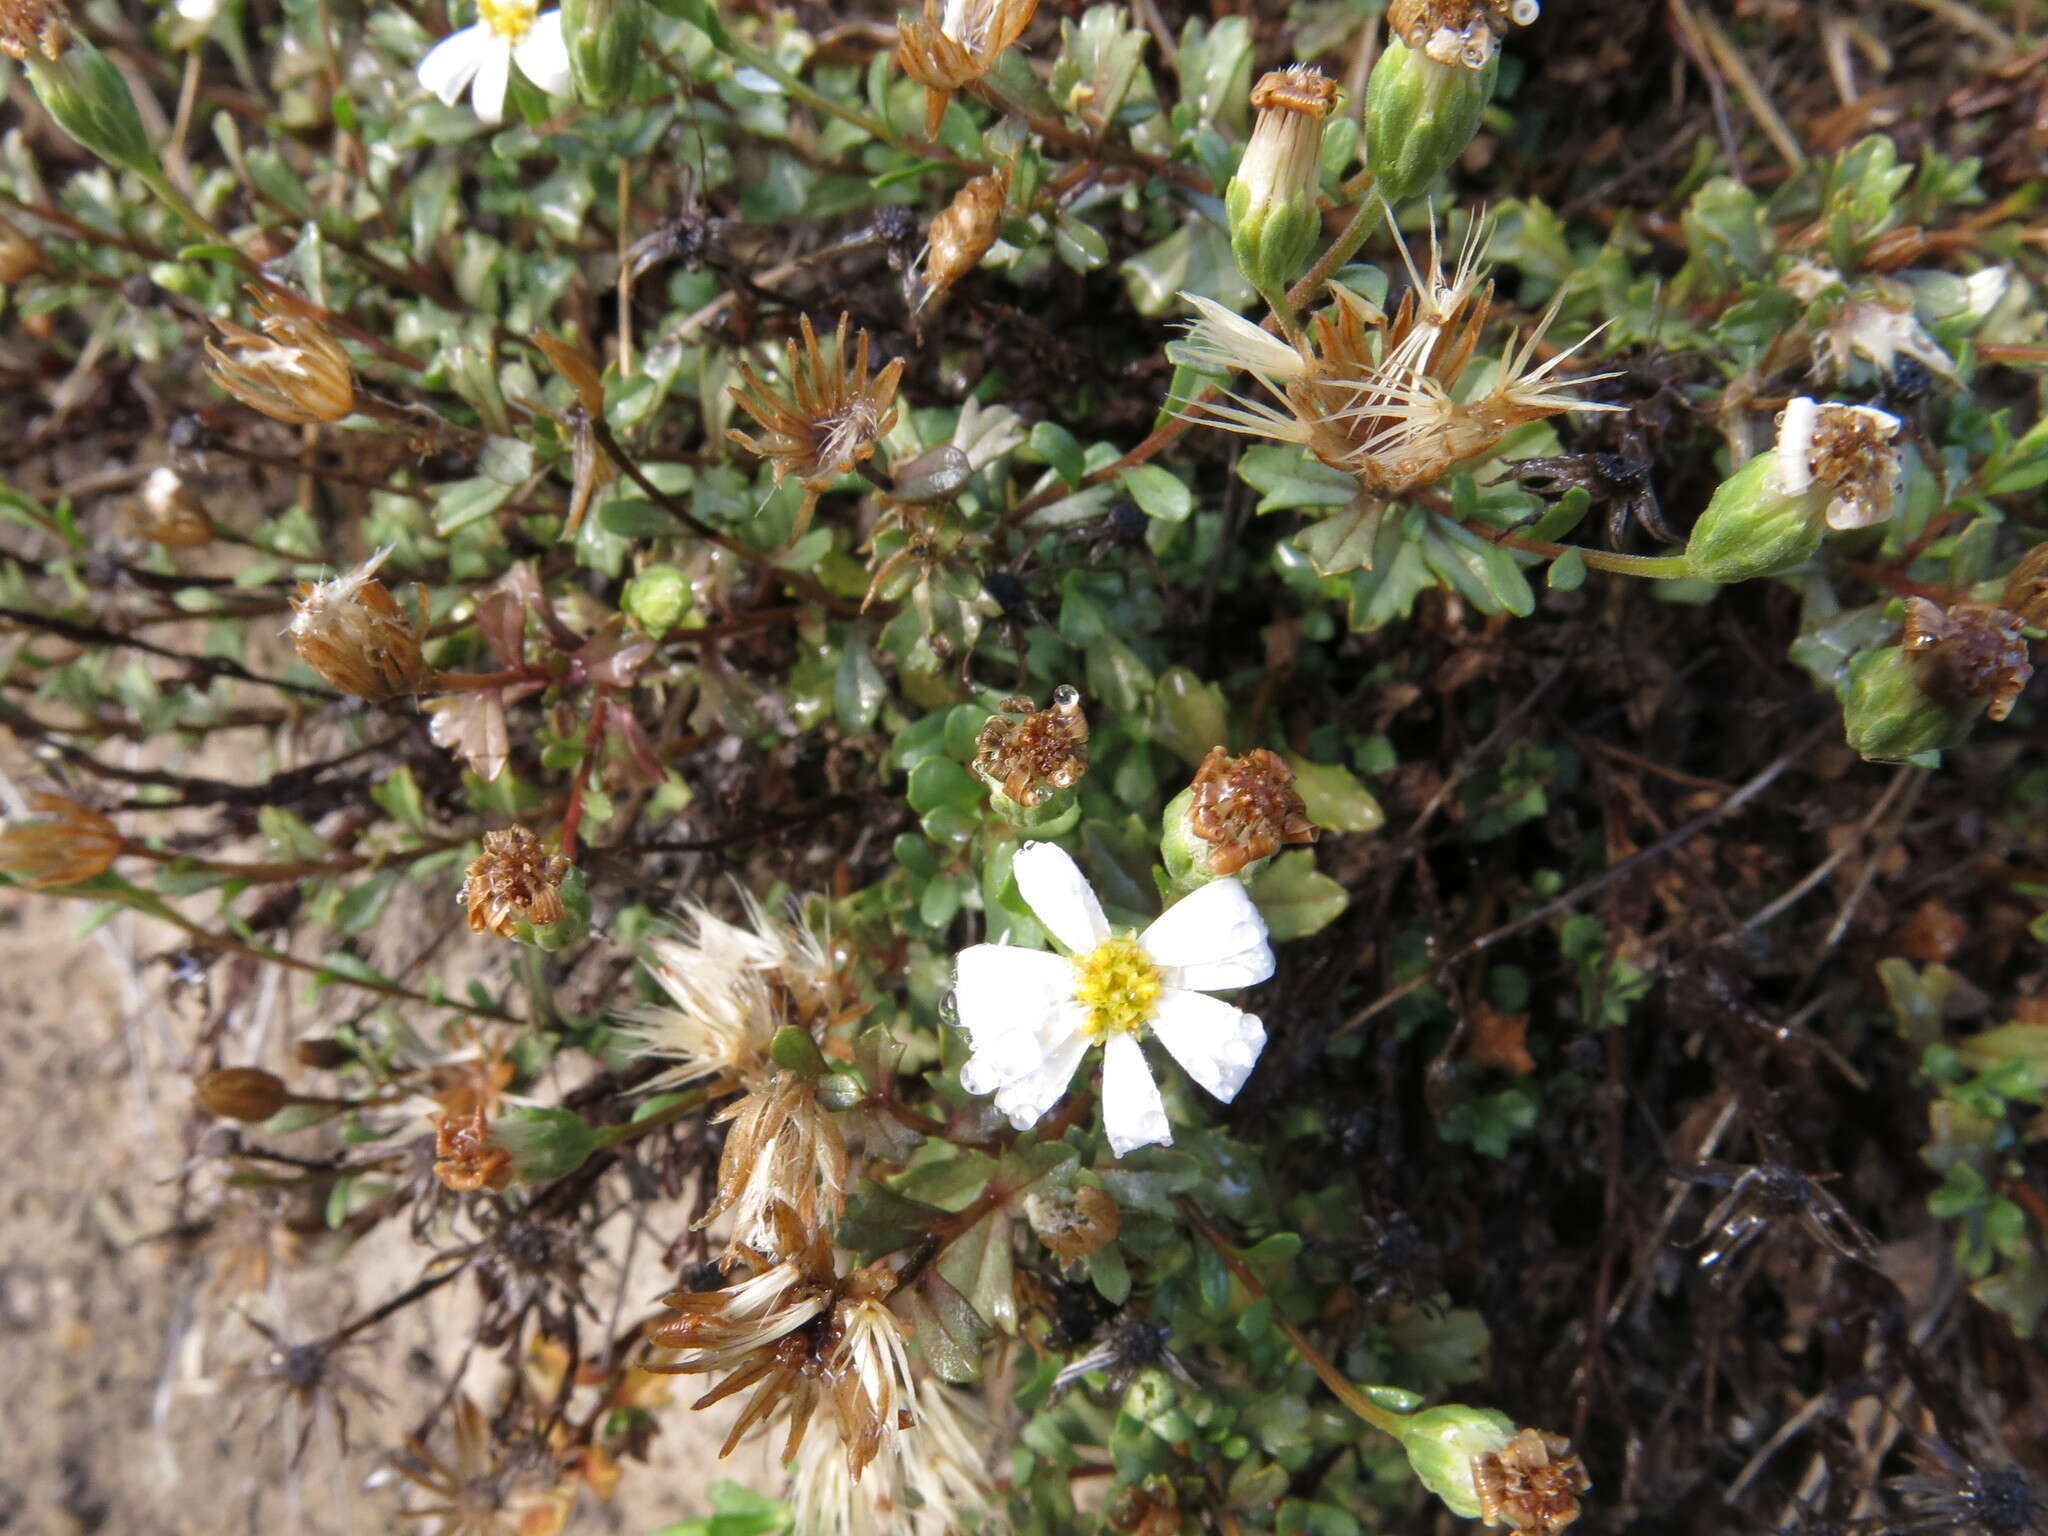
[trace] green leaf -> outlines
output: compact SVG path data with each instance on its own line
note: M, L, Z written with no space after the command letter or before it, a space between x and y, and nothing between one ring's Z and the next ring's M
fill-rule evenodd
M1349 903L1345 887L1316 869L1313 854L1304 849L1282 853L1251 879L1249 892L1267 923L1270 936L1276 943L1311 936L1335 920Z
M1295 773L1295 789L1301 795L1309 818L1322 828L1339 833L1377 832L1385 823L1385 815L1375 796L1349 769L1341 765L1314 763L1291 752L1284 757Z
M1193 510L1194 498L1188 487L1170 472L1153 464L1143 464L1124 471L1120 477L1124 486L1147 516L1171 523L1184 522Z
M966 812L978 810L986 794L982 785L959 763L945 757L929 757L920 762L911 770L907 792L908 804L921 815L942 809L951 809Z

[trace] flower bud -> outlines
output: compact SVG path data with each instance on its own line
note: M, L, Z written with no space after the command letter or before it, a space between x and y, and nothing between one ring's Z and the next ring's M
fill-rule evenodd
M1925 599L1910 599L1901 643L1852 657L1842 695L1846 739L1867 761L1892 762L1961 745L1979 716L2003 720L2032 674L2019 619L2004 610L1976 604L1958 604L1946 613Z
M1170 803L1164 815L1161 854L1175 894L1184 894L1215 878L1236 875L1246 878L1285 844L1314 842L1318 832L1293 786L1294 772L1276 753L1260 748L1233 759L1219 745L1209 751L1190 786Z
M1377 61L1368 83L1365 108L1366 164L1373 174L1375 188L1392 206L1416 196L1458 159L1476 132L1493 91L1498 65L1494 56L1477 68L1441 64L1397 38L1390 40Z
M917 295L914 308L919 311L941 296L976 267L995 242L1001 222L1011 175L1009 164L1003 162L992 172L968 181L930 226L925 247L913 269L910 278Z
M490 1125L490 1135L510 1156L510 1177L520 1183L544 1183L567 1176L580 1167L600 1145L599 1133L572 1111L562 1107L535 1107L512 1108Z
M261 336L223 318L213 321L232 351L210 340L206 344L215 383L244 404L285 424L340 421L354 410L353 376L348 359L309 303L277 290L250 288L260 310Z
M1475 1462L1479 1457L1497 1455L1512 1443L1517 1433L1513 1421L1497 1411L1460 1405L1446 1405L1418 1412L1404 1419L1398 1432L1414 1473L1453 1513L1469 1520L1481 1516L1481 1500L1475 1476Z
M0 871L33 889L78 884L105 872L124 848L124 840L109 817L65 796L38 792L28 795L30 806L45 818L19 823L0 833Z
M687 575L673 564L654 564L644 568L629 580L622 595L622 609L648 634L659 637L674 629L693 613L694 593Z
M267 1121L291 1101L290 1091L283 1080L269 1071L247 1067L218 1069L199 1073L194 1081L196 1103L207 1114L249 1123Z
M1005 699L977 736L971 770L991 790L991 809L1018 825L1042 831L1050 820L1067 812L1073 805L1072 789L1087 771L1089 728L1078 690L1065 684L1055 689L1051 706L1040 712L1027 697Z
M147 539L171 548L191 548L203 546L212 540L214 532L210 519L186 489L182 475L171 466L158 466L145 480L137 505L137 529Z
M0 50L21 63L44 107L64 131L99 158L154 179L162 174L127 82L112 61L91 44L72 36L62 0L0 0Z
M1805 489L1787 490L1778 472L1778 455L1774 449L1755 456L1719 486L1689 536L1685 554L1693 575L1724 584L1767 575L1798 564L1813 555L1823 537L1823 523L1813 496Z
M1232 250L1244 275L1261 291L1284 290L1301 273L1321 227L1318 194L1323 130L1335 100L1336 85L1313 66L1297 65L1264 75L1249 96L1257 114L1249 143L1225 193Z
M577 91L586 104L602 108L614 107L627 96L636 75L645 27L643 0L563 0L561 7L563 30Z
M417 693L431 683L435 672L424 661L420 649L428 625L426 591L419 589L420 615L411 621L374 573L391 551L387 546L347 575L320 583L302 582L292 601L294 617L287 631L300 658L335 688L354 696L379 700Z

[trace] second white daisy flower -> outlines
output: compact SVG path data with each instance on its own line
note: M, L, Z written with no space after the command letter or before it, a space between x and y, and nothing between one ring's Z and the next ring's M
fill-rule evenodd
M1191 893L1137 935L1115 934L1078 864L1056 844L1026 843L1015 855L1012 869L1022 898L1067 956L994 943L974 946L957 955L955 1002L971 1046L961 1083L972 1094L994 1094L996 1107L1021 1131L1036 1123L1057 1103L1091 1045L1104 1045L1102 1103L1105 1130L1116 1156L1173 1139L1164 1104L1140 1045L1140 1033L1151 1033L1199 1085L1224 1103L1234 1099L1253 1069L1267 1039L1260 1020L1209 994L1249 986L1267 979L1275 968L1264 922L1241 883L1219 879Z
M468 88L479 119L490 126L501 122L512 67L516 64L520 72L552 97L570 94L572 77L560 10L539 13L537 0L479 0L479 21L444 38L427 53L417 69L421 84L452 108Z

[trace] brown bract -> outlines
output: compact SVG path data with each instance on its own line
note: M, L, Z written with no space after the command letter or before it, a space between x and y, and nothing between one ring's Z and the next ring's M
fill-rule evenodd
M968 181L930 226L924 251L914 273L921 287L915 306L920 310L943 295L977 266L997 239L1011 175L1008 163L990 173Z
M444 1115L437 1120L434 1174L445 1187L458 1193L470 1193L482 1190L503 1190L512 1178L512 1154L493 1140L483 1108L477 1107L467 1119Z
M1214 875L1227 876L1278 851L1283 845L1315 842L1318 832L1293 784L1295 773L1279 755L1261 747L1234 759L1220 746L1212 748L1194 776L1188 827L1209 846L1208 867Z
M1038 0L944 0L925 0L922 18L899 24L898 67L926 88L925 138L935 139L952 93L984 76L1003 52L1011 47L1035 13Z
M1578 1496L1591 1486L1567 1437L1527 1427L1497 1453L1474 1457L1473 1471L1483 1524L1551 1536L1575 1522L1580 1512Z
M987 721L976 738L972 771L1021 807L1040 806L1054 792L1072 787L1087 772L1089 728L1077 689L1064 684L1055 690L1050 708L1039 712L1029 698L1015 697L1003 700L999 712Z
M375 701L409 695L431 685L435 674L422 657L421 646L427 631L427 598L424 588L418 588L419 617L410 619L375 574L389 549L379 551L349 574L320 583L302 582L292 600L294 616L287 631L300 658L330 684L345 693Z
M1987 604L1959 603L1945 611L1924 597L1908 599L1902 647L1921 658L1923 685L1929 694L1945 704L1959 706L1978 700L1985 701L1985 717L1994 722L2005 719L2032 676L2030 654L2018 615Z
M353 376L347 356L308 303L276 290L250 288L259 312L260 335L224 318L213 321L228 347L209 340L206 344L214 380L237 400L274 419L291 424L339 421L354 410Z
M0 51L19 61L26 61L33 51L52 61L58 59L69 40L68 12L60 0L0 0Z
M29 805L45 819L19 823L0 833L0 870L34 889L80 883L106 871L123 849L124 841L111 819L64 795L39 792L28 795Z
M895 424L894 402L904 360L892 360L871 381L869 377L869 338L865 331L858 333L852 368L847 367L850 318L842 312L830 360L822 354L808 316L799 317L803 343L787 342L785 369L787 395L769 389L747 362L739 365L744 384L731 387L732 399L758 423L764 435L758 439L736 429L727 433L728 439L771 461L776 484L794 476L807 493L790 538L792 543L807 529L819 493L872 456L877 440Z
M573 866L566 857L548 854L535 834L522 825L485 833L482 853L467 867L460 898L466 906L471 932L489 931L503 938L514 937L521 919L536 927L560 921L566 913L558 888Z
M750 1092L721 1111L714 1119L732 1122L721 1157L717 1195L696 1226L701 1229L729 1215L733 1218L733 1239L725 1259L729 1266L751 1251L779 1254L782 1229L776 1213L788 1211L806 1234L830 1231L844 1213L849 1158L842 1134L808 1080L798 1073L779 1069L766 1087Z

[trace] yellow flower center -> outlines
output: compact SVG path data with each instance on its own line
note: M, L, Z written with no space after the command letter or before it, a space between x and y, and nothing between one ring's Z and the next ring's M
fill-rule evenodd
M1135 938L1112 938L1073 960L1078 976L1074 997L1087 1014L1087 1032L1099 1039L1136 1031L1152 1017L1162 984L1157 966Z
M534 23L538 10L538 0L479 0L480 19L493 34L511 44L516 44L522 40Z

